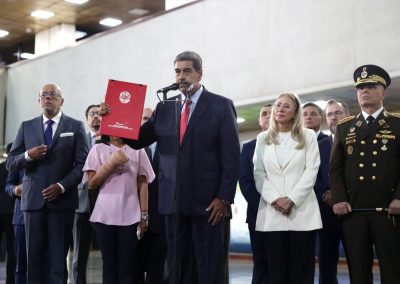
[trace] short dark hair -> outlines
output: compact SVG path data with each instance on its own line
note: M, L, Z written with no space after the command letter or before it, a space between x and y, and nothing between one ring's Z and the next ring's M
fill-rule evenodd
M267 107L271 107L274 106L270 103L266 103L268 104L265 104L261 107L263 108Z
M349 108L347 104L343 101L339 99L331 99L327 101L326 108L328 105L337 104L341 105L345 114L350 114ZM325 111L326 113L326 109L325 107Z
M91 104L93 105L89 105L86 110L85 113L86 119L87 119L89 114L89 110L94 107L100 107L100 105L98 104Z
M312 107L316 108L318 112L320 115L320 116L324 117L324 113L321 107L316 104L317 103L311 102L307 102L305 103L304 104L302 108L303 108L303 109L307 107Z
M200 56L200 55L195 52L191 51L185 51L177 55L174 61L174 65L175 65L177 61L192 61L193 65L193 68L197 71L202 71L202 60Z

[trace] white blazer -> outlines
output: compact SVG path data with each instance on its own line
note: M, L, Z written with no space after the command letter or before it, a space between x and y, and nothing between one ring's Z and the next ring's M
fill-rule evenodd
M276 144L266 145L265 140L268 131L260 133L257 137L255 152L253 160L254 164L254 176L257 190L261 195L256 222L256 231L305 231L314 230L322 228L322 222L318 203L313 188L317 177L320 161L319 149L315 132L309 129L304 129L304 133L306 141L305 145L303 149L295 149L297 142L293 141L293 146L287 155L287 159L283 164L283 168L279 165L276 152ZM290 216L286 216L272 208L271 203L280 197L289 197L294 203Z

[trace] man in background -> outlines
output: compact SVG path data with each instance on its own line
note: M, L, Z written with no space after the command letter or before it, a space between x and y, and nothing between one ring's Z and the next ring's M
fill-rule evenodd
M90 210L87 183L83 184L81 183L78 187L79 208L75 212L73 232L73 246L72 277L72 284L86 284L87 282L86 276L90 245L94 234L92 225L89 221L90 215ZM100 133L99 133L101 122L101 117L99 114L100 106L92 104L88 106L85 112L86 124L90 130L86 136L90 148L96 143L96 139L100 138Z
M15 277L15 284L27 284L26 274L27 276L26 244L25 231L24 218L23 213L20 208L21 204L21 197L23 189L22 182L24 170L17 172L11 172L8 174L6 187L5 189L7 193L11 198L15 200L15 204L14 208L13 217L14 234L15 238L14 244L16 260ZM12 143L7 145L8 153L11 148Z
M159 161L157 143L153 143L145 149L153 168L156 178L148 186L148 209L149 213L148 228L142 239L138 241L136 250L135 261L133 267L135 274L135 283L140 284L160 284L167 283L166 266L166 262L167 246L165 236L164 216L159 213L158 202L158 165ZM153 111L150 107L143 110L142 120L142 124L148 121L152 115Z
M331 99L327 101L327 104L325 110L326 121L329 129L331 133L332 143L333 141L334 135L336 131L336 127L338 122L344 118L350 115L349 110L349 109L346 103L340 100L336 99Z
M322 133L321 129L325 116L322 109L316 104L312 102L308 102L303 105L303 114L305 127L314 130L317 136L318 143L321 161L314 188L318 201L323 224L323 228L317 232L317 252L319 264L319 284L337 284L337 266L339 254L340 227L336 217L332 210L332 203L326 198L330 196L329 187L329 161L332 145L332 141L328 135Z
M6 162L9 171L19 171L25 169L23 185L21 208L24 212L27 252L28 284L41 284L45 283L58 284L65 284L67 280L66 258L71 240L75 209L78 207L77 196L77 187L81 180L83 174L82 170L88 151L88 146L84 126L81 122L65 115L61 110L64 100L61 90L56 84L46 84L40 90L38 100L42 110L42 114L35 118L22 122Z
M266 252L266 248L264 242L263 233L255 231L255 226L259 203L260 199L260 195L255 186L253 171L254 170L253 159L256 143L256 139L244 143L240 157L240 168L239 183L241 191L248 204L247 209L247 216L246 221L248 224L250 239L253 255L253 267L252 284L264 284L268 283L268 265ZM266 104L260 109L259 120L259 125L262 131L266 131L269 127L269 123L271 114L272 106L271 104Z
M5 162L0 163L0 244L1 242L1 236L3 235L3 231L6 238L6 250L4 253L6 257L6 284L14 284L15 278L15 274L16 260L14 248L14 234L12 222L13 221L13 217L14 199L7 195L5 189L8 173ZM12 144L13 143L7 144L6 153L4 156L6 158L11 148Z

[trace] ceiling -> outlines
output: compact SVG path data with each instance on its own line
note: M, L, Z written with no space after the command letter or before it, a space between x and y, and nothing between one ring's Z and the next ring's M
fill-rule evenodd
M151 15L165 10L165 0L91 0L81 5L69 3L63 0L0 0L0 30L6 30L10 34L0 39L0 62L6 65L19 60L18 55L23 52L34 53L34 42L35 34L39 32L61 23L74 24L77 30L85 32L90 36L97 33L110 29L110 27L103 26L99 24L100 20L107 17L118 18L122 20L123 24L127 24L141 17ZM44 20L40 20L35 18L30 15L34 10L47 10L55 13L54 17ZM129 12L134 9L142 9L150 11L144 15L136 15Z
M330 99L339 99L348 104L351 115L359 114L360 110L357 99L356 90L352 84L347 86L316 92L304 94L300 94L300 98L302 102L315 101L326 101ZM258 118L261 107L265 104L269 103L273 103L273 100L260 102L259 104L255 104L244 106L236 106L237 116L245 119L245 122L239 124L239 131L242 132L259 130L258 122ZM384 106L388 111L395 112L400 112L400 101L397 96L400 92L400 77L392 77L392 82L387 91L387 95L384 101Z

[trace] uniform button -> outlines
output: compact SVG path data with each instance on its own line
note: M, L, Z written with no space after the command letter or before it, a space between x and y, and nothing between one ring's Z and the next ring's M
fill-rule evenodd
M363 156L364 156L364 152L360 152L360 155Z
M360 175L359 180L363 181L361 180L364 180L364 178L365 177L361 176Z
M360 163L359 166L361 168L365 167L364 166L364 164Z
M376 176L372 176L372 178L371 176L372 180L376 180Z
M375 138L373 141L373 144L376 144L377 142L377 140Z
M373 151L373 155L377 155L377 151Z
M363 139L361 142L362 146L363 145L366 143Z
M372 167L376 167L376 163L372 163Z

